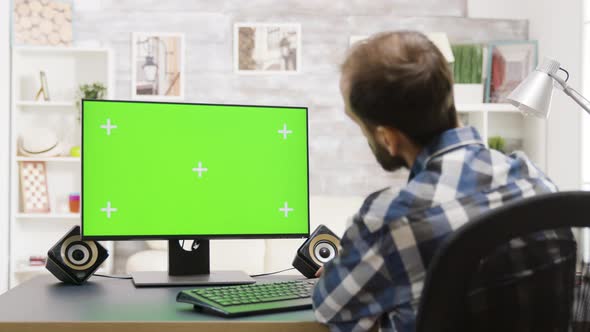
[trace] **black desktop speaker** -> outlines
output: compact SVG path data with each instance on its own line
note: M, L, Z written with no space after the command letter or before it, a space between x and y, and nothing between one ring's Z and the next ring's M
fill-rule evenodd
M80 231L80 226L74 226L71 230L54 245L48 252L46 267L52 274L65 283L81 285L89 278L108 257L108 251L99 243L95 241L85 241L81 240Z
M329 228L324 225L320 225L300 247L297 252L292 264L298 270L305 276L308 278L313 278L318 270L322 266L327 262L333 259L338 254L340 243L340 238L333 233Z

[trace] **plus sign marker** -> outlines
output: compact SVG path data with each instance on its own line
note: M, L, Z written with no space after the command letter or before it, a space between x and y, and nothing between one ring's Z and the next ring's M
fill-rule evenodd
M307 120L306 108L111 101L87 101L83 110L82 178L83 192L83 226L85 236L168 236L193 234L210 236L284 234L305 234L309 232Z

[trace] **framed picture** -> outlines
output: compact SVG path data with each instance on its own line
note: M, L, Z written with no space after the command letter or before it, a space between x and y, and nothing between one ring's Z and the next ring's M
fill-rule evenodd
M453 63L455 61L451 46L446 33L440 32L429 32L425 34L438 48L449 63ZM370 38L371 38L371 35L351 35L349 38L349 47L351 47L358 43Z
M17 45L69 46L71 46L73 38L72 29L72 1L42 0L44 1L16 0L13 3L13 42Z
M245 23L236 23L234 26L234 68L237 73L244 74L266 74L273 73L290 74L299 73L301 70L301 29L300 24Z
M535 69L538 59L538 46L537 41L509 41L505 42L493 42L488 45L487 72L485 91L485 101L489 103L502 103L506 102L506 98L527 76L531 72Z
M27 161L19 163L20 171L20 190L22 206L22 211L26 213L50 213L50 207L47 180L46 167L45 162L37 161Z
M364 40L369 38L371 36L367 35L351 35L349 38L349 47L352 46L358 42L360 42Z
M50 99L46 74L45 73L44 71L40 71L40 84L41 86L37 93L35 97L35 100L39 100L39 99L42 95L44 101L49 101Z
M184 70L185 52L184 35L177 33L133 33L132 38L132 99L155 100L184 100L185 80Z

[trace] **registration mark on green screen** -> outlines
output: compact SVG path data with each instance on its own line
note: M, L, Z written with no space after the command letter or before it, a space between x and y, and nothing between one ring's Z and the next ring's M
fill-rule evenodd
M196 236L211 237L296 237L309 235L307 108L111 101L87 101L83 102L82 189L82 214L83 236L90 238L136 238L159 237L163 238Z

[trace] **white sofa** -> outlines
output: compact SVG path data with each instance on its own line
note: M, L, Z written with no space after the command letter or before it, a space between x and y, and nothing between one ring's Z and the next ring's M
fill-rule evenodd
M276 271L292 267L291 264L297 248L303 243L305 239L273 239L269 240L219 240L211 241L211 270L242 270L249 274L255 274ZM310 196L310 230L313 231L319 224L324 224L339 236L342 236L352 217L362 205L364 197L346 197ZM167 269L167 241L148 241L149 250L137 252L128 258L126 266L127 273L138 271L155 271Z

